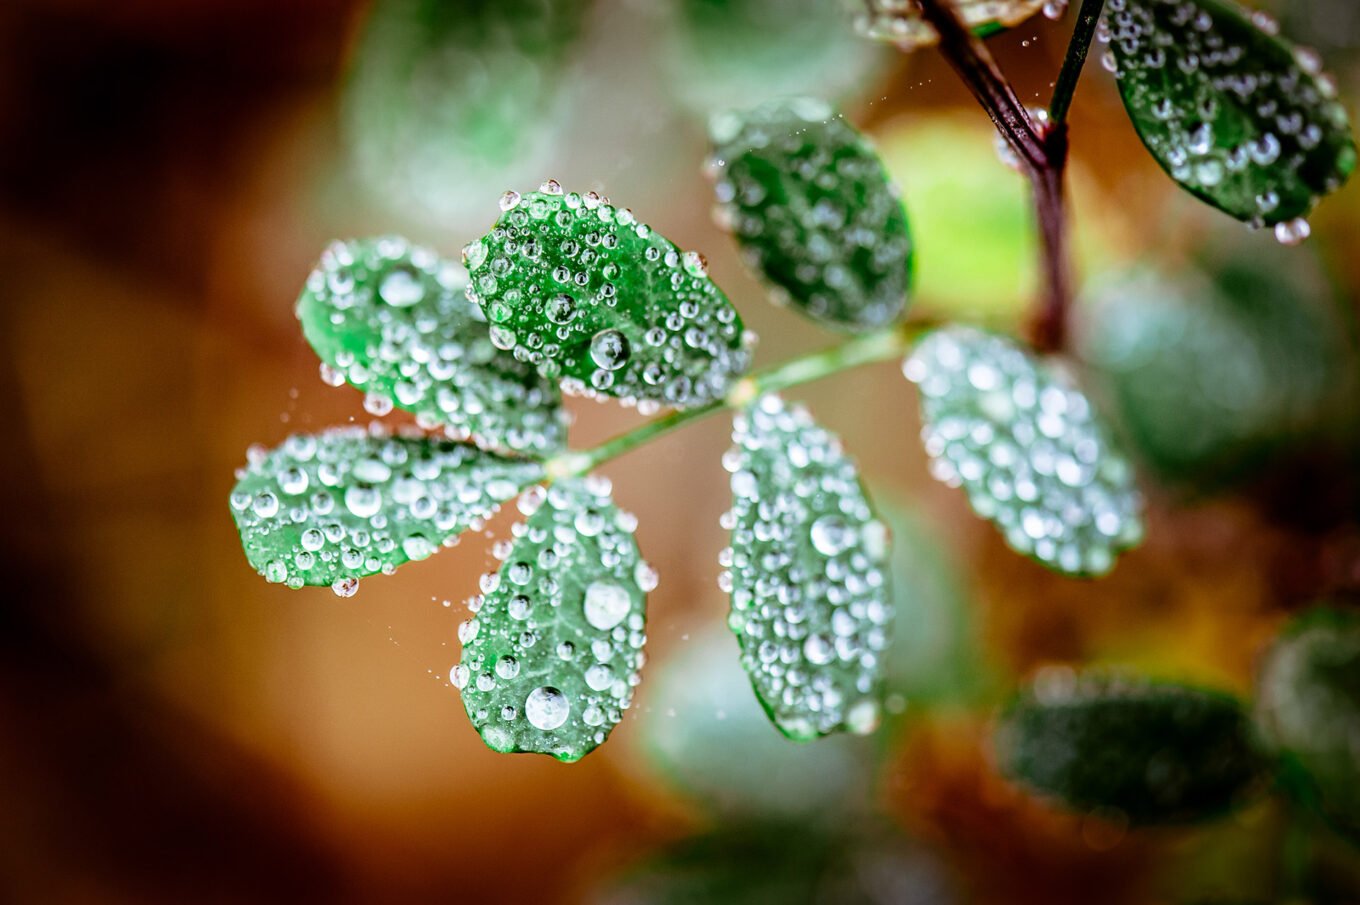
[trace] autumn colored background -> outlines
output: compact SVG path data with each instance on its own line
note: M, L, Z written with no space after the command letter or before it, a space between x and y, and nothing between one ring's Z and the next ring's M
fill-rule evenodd
M597 0L574 27L515 44L524 59L507 70L479 62L501 39L475 32L454 71L472 74L446 92L426 84L419 127L400 133L402 110L377 76L360 84L368 4L351 0L9 0L0 6L0 370L12 405L3 445L6 590L0 607L0 900L17 902L637 902L658 900L675 866L733 859L751 879L781 875L780 858L818 852L820 826L866 841L849 878L822 902L1203 902L1271 898L1280 885L1276 807L1257 803L1209 827L1130 832L1116 821L1058 812L1001 780L986 745L993 709L1029 677L1083 663L1113 664L1250 694L1254 664L1289 613L1320 599L1351 600L1360 590L1356 301L1360 298L1360 180L1325 202L1313 219L1314 238L1300 250L1201 208L1170 184L1131 132L1109 74L1093 59L1072 117L1074 202L1083 277L1102 279L1150 261L1186 286L1244 262L1278 276L1312 320L1232 321L1239 341L1193 346L1165 392L1123 397L1101 384L1130 421L1153 426L1131 440L1145 465L1149 539L1106 580L1066 581L1007 551L998 534L927 476L913 393L894 366L842 375L798 393L855 455L897 535L905 712L872 777L838 759L765 736L724 735L708 697L729 694L732 708L750 706L717 586L728 427L715 417L607 468L661 586L649 598L649 661L633 712L599 751L575 765L487 751L469 724L448 675L465 600L492 561L482 536L390 576L364 580L358 596L268 585L245 564L226 502L246 446L368 417L356 391L325 386L291 311L300 286L330 238L400 232L452 255L496 219L496 197L552 176L576 191L601 190L682 246L706 255L713 276L760 335L759 363L829 341L814 327L769 303L713 220L703 172L706 112L799 91L832 98L874 138L901 188L917 239L922 311L1011 329L1033 287L1032 239L1024 183L997 159L987 122L932 50L908 57L817 22L828 0ZM1360 100L1360 11L1348 0L1288 3L1285 32L1314 45L1354 113ZM1042 104L1062 54L1071 21L1038 18L990 42L1023 100ZM1320 842L1312 884L1317 901L1360 901L1360 867L1344 847ZM636 422L636 413L575 400L574 443L588 445ZM1242 390L1303 369L1326 390L1284 406ZM1232 371L1254 335L1324 337L1299 359L1256 356ZM705 783L771 756L748 799L715 803ZM1184 405L1237 412L1235 427L1197 439ZM1078 336L1099 335L1102 307L1082 306ZM1228 349L1221 380L1193 349ZM865 783L872 818L834 782ZM474 19L487 3L447 3ZM793 901L785 890L742 901Z

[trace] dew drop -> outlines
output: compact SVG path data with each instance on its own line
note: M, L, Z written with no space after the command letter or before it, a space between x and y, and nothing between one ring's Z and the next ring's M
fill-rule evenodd
M538 729L545 731L555 730L565 723L570 711L570 702L562 692L551 686L541 686L530 692L525 701L524 712L529 723Z

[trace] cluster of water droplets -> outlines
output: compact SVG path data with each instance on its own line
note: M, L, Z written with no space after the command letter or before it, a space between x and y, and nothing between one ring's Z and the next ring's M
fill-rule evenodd
M730 627L739 639L745 668L758 695L779 729L792 738L805 739L843 729L862 734L874 730L880 717L879 681L894 612L889 601L887 563L889 541L886 527L873 514L852 461L845 455L837 438L814 423L805 408L787 408L777 395L766 395L734 418L733 445L722 461L731 474L733 508L723 516L723 526L732 531L731 546L722 553L720 585L731 594Z
M1097 36L1110 46L1104 62L1119 78L1121 94L1144 143L1174 179L1195 194L1253 226L1274 225L1277 239L1286 244L1302 242L1311 232L1305 217L1319 198L1339 187L1356 165L1356 151L1345 112L1315 52L1291 45L1276 37L1278 25L1263 13L1245 14L1227 4L1203 4L1194 0L1111 0Z
M248 561L269 581L294 587L330 585L340 596L352 596L360 576L391 572L404 562L426 558L443 545L453 544L463 530L477 529L504 502L542 474L538 464L504 458L469 445L415 435L390 435L377 424L367 427L343 427L316 434L295 434L274 450L252 447L229 500Z
M867 37L891 42L907 51L937 43L938 36L934 28L924 19L918 0L863 0L864 9L856 19L856 28ZM1068 6L1068 0L953 0L954 10L966 27L976 31L992 31L1015 26L1039 12L1052 19L1061 18Z
M453 439L474 438L485 446L546 453L562 446L567 425L558 388L529 365L494 347L482 311L467 298L468 275L462 266L396 236L331 244L310 276L296 306L304 332L323 362L323 378L334 386L345 381L368 393L366 408L381 417L395 405L415 413L423 428L442 424Z
M467 713L488 746L497 751L545 753L564 761L577 760L605 740L631 702L644 660L645 597L657 584L656 573L641 557L633 535L637 520L613 505L608 480L595 476L530 488L517 504L527 520L513 527L511 540L498 543L492 551L501 564L497 572L482 576L480 593L469 601L471 617L459 626L463 657L450 673L451 683L460 688Z
M997 524L1011 548L1067 574L1100 575L1112 569L1117 554L1142 540L1141 502L1129 462L1111 444L1088 399L1055 369L1040 364L1009 339L967 327L950 327L929 333L904 365L904 373L920 390L923 421L922 436L934 477L953 486L964 486L974 511Z
M901 199L868 141L821 100L798 99L771 102L745 113L725 113L713 118L710 129L714 146L708 169L715 181L717 221L736 235L750 264L773 286L776 298L836 326L870 330L893 322L906 307L912 247Z
M733 380L750 366L749 339L733 306L708 276L705 261L695 252L681 252L669 241L595 193L567 193L551 179L527 197L510 191L501 199L502 216L489 234L465 246L464 259L473 277L469 295L479 302L490 324L491 341L550 377L562 379L563 390L584 395L605 394L632 404L642 400L684 408L722 397Z

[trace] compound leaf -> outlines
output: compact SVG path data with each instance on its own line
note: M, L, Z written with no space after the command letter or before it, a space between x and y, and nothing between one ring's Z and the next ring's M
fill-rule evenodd
M483 445L545 454L562 446L567 426L559 389L528 364L493 346L482 312L466 297L467 275L462 266L396 236L331 244L310 276L296 306L305 336L325 364L326 374L416 414L424 425L444 424L455 439L471 437Z
M629 706L643 660L646 593L656 585L655 572L641 559L633 534L635 519L614 507L604 478L562 480L546 488L532 488L519 501L528 521L514 528L514 541L496 552L505 559L498 572L483 579L483 595L472 600L474 616L460 627L463 655L451 676L461 690L466 712L488 747L496 751L543 753L567 762L578 760L603 742Z
M503 214L491 232L464 248L464 258L473 276L472 294L490 320L493 343L536 365L545 376L562 379L565 390L582 393L600 393L628 400L650 400L683 409L721 398L734 378L748 368L750 358L740 317L721 290L708 277L703 259L695 252L682 253L670 242L596 194L565 194L551 181L524 198L511 191L501 200Z
M881 710L879 696L883 651L887 644L894 610L887 595L888 530L873 514L853 463L843 452L838 438L816 425L804 408L788 409L778 395L766 395L734 418L733 446L723 462L732 473L733 508L724 521L731 530L731 548L723 554L723 584L731 593L729 624L741 643L742 663L762 704L779 730L792 739L805 740L844 729L862 735L877 727Z
M934 477L953 486L964 486L974 512L998 525L1010 547L1061 573L1079 576L1101 575L1113 567L1117 554L1142 540L1141 501L1128 460L1112 446L1087 397L1054 368L1035 360L1011 340L968 327L950 327L928 333L904 366L904 373L920 390L923 422L922 435Z
M1266 658L1258 681L1257 724L1271 749L1282 756L1290 767L1302 774L1303 782L1295 786L1340 830L1360 842L1360 744L1356 744L1360 726L1360 615L1348 610L1321 607L1296 619L1281 635Z
M712 122L713 166L721 221L731 228L753 266L776 289L777 297L826 324L850 330L868 330L896 321L906 307L911 274L912 244L901 199L867 139L819 100L799 99L769 103L745 113L716 116Z
M859 30L868 37L891 42L906 51L936 44L939 39L934 27L925 20L917 0L864 0L864 11L857 23ZM952 0L955 12L963 23L980 37L986 37L1022 23L1050 4L1055 10L1063 8L1049 0Z
M1031 789L1055 798L1065 806L1082 812L1095 809L1120 812L1133 824L1191 821L1220 814L1238 802L1260 777L1264 763L1252 745L1250 722L1238 701L1233 697L1177 684L1058 671L1043 676L1003 714L996 736L999 765L1006 776Z
M385 434L376 428L341 427L318 434L295 434L274 450L253 449L229 500L248 561L266 580L294 587L330 585L343 596L354 594L360 576L391 572L407 561L424 559L494 513L500 504L542 477L541 467L536 463L508 458L454 441Z
M1274 21L1261 14L1249 14L1225 0L1113 0L1106 19L1106 32L1125 106L1144 144L1164 169L1187 191L1242 221L1277 225L1277 235L1291 243L1307 235L1296 219L1307 215L1320 197L1338 189L1355 167L1357 155L1345 110L1337 100L1332 82L1322 75L1316 55L1276 37Z

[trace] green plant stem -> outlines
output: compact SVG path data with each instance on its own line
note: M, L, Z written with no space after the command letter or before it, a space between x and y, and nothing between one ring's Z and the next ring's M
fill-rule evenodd
M1105 0L1082 0L1075 25L1054 90L1049 107L1050 124L1051 128L1065 128L1068 113L1096 31Z
M827 377L858 366L905 356L921 333L933 325L925 321L909 321L861 336L824 350L793 359L747 376L736 382L726 397L695 408L676 411L612 438L589 450L567 452L547 462L544 469L550 480L583 475L603 464L678 428L719 411L743 408L761 396Z

